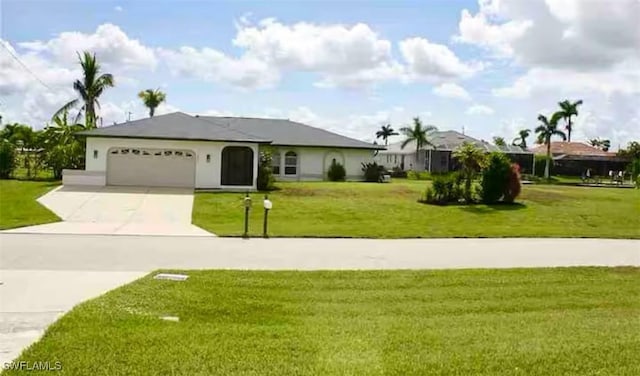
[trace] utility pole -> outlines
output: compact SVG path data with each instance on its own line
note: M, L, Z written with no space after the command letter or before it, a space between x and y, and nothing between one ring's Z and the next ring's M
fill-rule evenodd
M129 111L127 113L127 122L130 121L132 113L133 112Z

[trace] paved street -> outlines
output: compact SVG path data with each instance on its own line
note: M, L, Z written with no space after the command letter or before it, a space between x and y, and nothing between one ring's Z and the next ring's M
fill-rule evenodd
M343 269L470 268L540 267L590 265L614 266L619 265L640 265L640 240L571 239L413 239L391 240L357 239L244 239L205 237L134 236L60 235L1 233L0 238L0 261L3 269L24 270L30 269L100 271L147 271L162 268L301 269Z
M0 314L0 364L16 357L20 351L41 336L47 326L75 305L142 276L157 268L230 269L409 269L538 267L592 265L597 266L640 265L640 240L563 239L416 239L394 240L338 239L253 239L249 240L209 237L137 236L22 234L0 232Z

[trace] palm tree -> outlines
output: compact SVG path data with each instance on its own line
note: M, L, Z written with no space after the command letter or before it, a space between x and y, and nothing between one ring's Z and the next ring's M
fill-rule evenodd
M572 116L578 116L578 107L583 103L582 99L572 103L568 99L558 103L561 109L560 113L562 113L562 117L566 123L565 129L567 130L568 142L571 142L572 124Z
M419 117L415 117L413 120L413 128L409 127L404 127L399 130L405 136L405 140L401 143L401 149L404 149L410 142L415 142L416 146L416 169L419 162L419 153L420 149L427 145L431 146L435 149L435 145L431 142L430 137L437 129L435 126L431 125L423 126L421 121Z
M470 202L472 201L471 185L475 174L482 169L485 163L485 154L481 149L472 144L467 142L462 142L464 143L453 152L453 157L456 158L462 167L462 173L465 179L465 189L464 191L465 201Z
M528 129L524 129L519 131L519 137L514 138L513 142L512 140L512 145L521 147L524 150L528 149L527 148L527 144L526 140L529 136L530 134L530 130Z
M506 142L503 137L499 137L495 136L497 137L493 137L494 144L499 147L506 146Z
M589 144L604 151L608 151L610 147L610 140L606 139L605 139L595 138L597 139L593 139L589 140Z
M155 90L149 89L142 91L137 95L143 102L146 107L149 108L149 116L152 117L154 116L155 110L160 104L166 100L166 94L158 89Z
M52 122L57 117L61 116L63 112L67 111L77 106L81 100L82 105L76 117L76 122L84 111L85 117L85 128L90 129L96 127L96 108L100 108L99 98L105 89L114 86L114 80L112 75L108 73L100 74L100 65L96 60L95 54L84 51L82 55L78 54L79 62L83 72L83 76L82 80L76 80L73 85L74 90L78 93L79 98L70 101L57 111L52 118Z
M551 138L555 135L560 136L564 141L567 138L564 132L557 129L557 124L559 120L565 116L561 111L553 114L550 119L543 115L539 114L538 119L542 124L535 129L535 131L538 135L538 143L547 145L547 155L544 176L547 180L549 177L549 173L551 154L550 148L551 146Z
M385 142L385 146L388 145L388 138L392 136L399 135L391 126L390 124L385 125L387 126L383 125L381 129L376 132L376 139L382 138Z

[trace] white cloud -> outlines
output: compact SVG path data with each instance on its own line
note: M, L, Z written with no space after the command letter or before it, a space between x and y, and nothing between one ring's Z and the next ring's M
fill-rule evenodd
M464 63L447 47L443 45L430 42L426 39L416 37L403 40L399 45L401 53L408 64L408 68L409 73L412 78L423 78L435 80L440 80L456 78L464 78L469 77L483 68L482 63Z
M471 100L471 96L464 88L456 84L452 83L445 83L438 86L433 89L433 93L439 96L449 98L453 98L465 100Z
M490 107L484 105L478 104L471 106L466 110L466 114L471 115L491 115L494 113L494 109Z
M218 82L223 82L244 88L272 87L287 72L308 72L320 75L315 87L341 87L358 89L373 86L380 82L391 81L405 82L421 79L439 81L469 77L482 68L482 63L464 63L446 46L430 42L423 38L410 38L399 42L403 62L397 61L392 54L392 42L381 37L366 24L345 25L337 24L322 25L304 22L285 24L272 19L265 19L254 25L244 15L237 24L237 33L232 43L243 50L236 58L212 48L203 48L199 50L186 46L176 51L162 50L161 55L165 57L173 73Z
M527 98L536 93L551 93L567 95L580 94L593 91L610 95L614 93L628 94L630 95L640 93L640 65L629 62L623 62L610 70L591 72L585 72L544 68L533 68L518 78L511 85L493 89L492 92L496 97Z
M78 62L77 52L88 51L94 52L100 62L110 69L132 69L137 68L154 69L158 63L153 49L145 46L137 40L129 38L118 26L108 23L97 26L96 32L92 34L77 32L62 32L56 37L48 41L34 41L19 43L18 46L31 53L38 54L45 58L52 57L55 62L62 64L70 64Z
M512 55L521 65L554 68L561 68L585 71L608 68L628 58L637 59L640 42L640 29L637 25L640 12L640 0L592 0L588 1L572 0L480 0L480 10L474 17L467 9L463 10L459 26L459 33L454 40L492 49L501 54Z
M232 58L214 49L208 48L197 49L190 47L181 47L178 51L161 49L159 53L165 60L173 74L185 77L194 77L213 82L223 82L241 88L264 88L273 86L280 79L280 74L264 62L252 56L245 55L240 58Z
M120 6L115 6L114 9L116 12L122 12L123 10L124 9Z

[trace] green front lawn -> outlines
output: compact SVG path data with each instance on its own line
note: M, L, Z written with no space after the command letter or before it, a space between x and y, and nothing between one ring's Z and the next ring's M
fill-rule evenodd
M396 179L392 184L314 182L310 183L279 183L281 190L269 194L275 208L269 213L270 235L281 236L395 238L434 237L575 237L640 238L640 191L635 189L577 187L553 185L525 185L518 201L521 205L475 206L451 206L441 207L417 203L429 182ZM193 223L216 234L224 236L239 236L243 230L243 193L196 193L193 214ZM254 201L250 224L251 235L258 236L262 231L262 194L252 194Z
M78 306L49 328L43 338L20 356L18 360L62 362L62 374L79 375L380 375L637 375L640 368L640 268L561 268L543 269L434 271L334 271L312 272L222 271L189 271L190 278L185 282L160 281L147 277ZM162 321L159 316L177 316L180 322Z
M42 182L11 180L0 180L0 230L24 226L41 224L59 221L60 219L53 213L36 201L37 198L59 185L59 182Z

